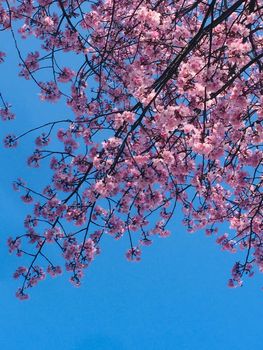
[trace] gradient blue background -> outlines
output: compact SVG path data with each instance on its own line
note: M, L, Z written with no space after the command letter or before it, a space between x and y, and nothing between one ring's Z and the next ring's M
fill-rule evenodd
M108 237L102 242L102 254L98 256L88 271L81 288L74 288L69 283L67 274L53 281L49 278L31 291L29 301L22 302L13 297L19 284L10 277L17 266L24 261L8 254L6 243L8 236L23 233L23 218L29 210L19 199L19 195L11 190L11 182L19 176L30 179L30 184L35 185L45 177L45 173L42 169L38 170L30 169L25 166L25 160L32 150L32 136L24 139L17 150L5 150L1 147L0 196L1 219L0 224L0 254L1 258L0 275L0 349L7 350L25 349L32 350L56 349L69 350L163 350L219 350L224 349L245 350L262 347L263 313L263 280L261 274L248 281L244 287L234 290L228 289L226 285L230 270L237 257L228 253L221 252L214 239L205 237L202 231L191 236L182 225L180 213L175 217L172 228L173 232L172 237L165 239L156 239L151 247L146 247L143 252L143 260L139 263L130 263L125 260L124 253L128 246L128 240L115 241ZM44 122L65 117L63 108L59 105L50 105L41 103L37 96L38 91L32 83L17 78L16 55L10 44L10 37L6 36L1 48L6 50L9 54L6 64L0 66L1 79L0 90L9 102L13 104L17 117L15 122L1 124L1 139L10 129L17 133Z

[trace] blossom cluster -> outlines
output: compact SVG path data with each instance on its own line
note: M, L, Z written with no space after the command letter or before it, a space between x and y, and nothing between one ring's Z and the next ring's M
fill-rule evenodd
M203 2L191 0L164 1L146 0L61 1L39 0L22 0L7 8L2 4L0 23L3 28L10 28L10 21L19 21L18 35L23 39L41 42L41 50L30 52L20 63L20 77L36 81L41 101L54 103L61 100L74 118L47 123L35 140L36 148L28 160L28 166L39 168L48 164L51 175L44 189L32 189L19 179L14 187L22 192L21 199L32 207L32 211L25 219L25 234L8 240L10 252L32 256L35 264L17 269L15 276L24 282L16 295L21 299L27 299L27 290L45 277L46 272L53 277L62 273L62 267L49 258L49 244L55 245L65 262L65 269L71 273L70 282L79 287L85 270L99 253L102 239L106 234L117 240L126 237L128 243L126 258L130 261L140 261L143 249L159 238L169 237L173 218L181 207L188 232L205 229L207 235L216 237L216 242L223 250L233 253L244 251L244 261L235 263L228 285L232 287L242 285L244 275L252 276L255 268L263 272L263 202L262 187L263 160L262 57L262 8L258 1L246 1L236 0ZM11 133L3 140L6 147L16 147L20 137ZM14 119L7 105L0 112L1 119ZM217 236L222 222L229 223L229 232ZM75 55L76 59L66 63L61 56ZM40 75L43 68L46 72L47 81ZM51 150L52 141L57 148ZM39 268L36 261L44 263ZM5 57L1 52L0 61Z

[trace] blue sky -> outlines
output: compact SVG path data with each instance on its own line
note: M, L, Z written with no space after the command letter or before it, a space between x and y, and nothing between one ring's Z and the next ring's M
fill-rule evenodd
M53 280L49 278L31 291L29 301L25 302L18 301L14 296L18 285L11 276L16 267L24 262L20 259L9 255L6 245L7 237L23 232L23 219L29 208L20 202L18 194L12 191L11 182L19 176L29 179L31 184L37 184L46 174L41 170L28 169L24 163L32 148L31 137L26 137L17 150L6 150L1 148L2 167L0 174L1 192L0 251L2 263L0 267L0 348L4 350L26 349L101 350L128 350L132 349L155 350L191 350L226 349L245 350L261 346L263 310L263 278L259 275L246 282L244 287L232 291L226 285L230 270L237 257L228 253L222 252L211 237L207 238L203 232L189 234L181 224L180 213L175 217L171 227L173 232L172 236L166 239L156 239L151 247L145 247L142 261L138 264L125 261L124 253L128 246L127 240L115 241L108 237L102 242L102 254L98 256L87 272L81 288L75 288L70 285L67 274ZM1 125L1 138L10 128L14 132L23 131L47 121L66 116L60 105L50 105L41 103L37 96L37 90L32 83L17 78L16 74L18 70L14 69L15 56L7 37L4 45L9 54L6 64L0 66L1 75L0 90L9 102L13 104L17 117L15 122Z

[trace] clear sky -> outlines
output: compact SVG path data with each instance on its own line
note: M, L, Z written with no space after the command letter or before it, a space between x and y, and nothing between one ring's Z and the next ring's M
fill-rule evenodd
M174 218L171 237L166 239L156 239L151 247L144 247L142 262L138 263L130 263L125 260L124 253L128 246L128 240L115 241L108 236L102 243L102 254L98 256L87 272L81 288L74 288L68 281L69 276L65 273L62 277L53 280L49 278L31 291L29 301L22 302L13 297L19 284L11 278L13 272L18 265L23 264L23 260L9 255L6 245L7 236L23 233L23 218L30 209L20 202L18 194L12 191L11 182L19 176L30 179L32 184L37 184L46 174L41 170L28 169L25 165L25 157L30 154L32 145L28 136L17 150L5 150L1 147L0 198L1 217L0 226L0 254L1 258L0 273L0 349L7 350L25 349L32 350L56 349L71 350L197 350L220 350L224 349L245 350L261 347L262 341L263 299L263 278L259 275L245 283L244 287L232 290L226 286L231 268L237 257L228 253L222 252L211 237L207 238L203 232L188 234L180 222L180 214ZM30 83L16 77L18 69L14 69L15 55L6 39L4 44L9 54L7 64L0 66L1 79L0 90L13 106L18 118L15 122L1 125L1 138L10 129L23 131L47 121L56 119L58 115L65 116L64 111L59 105L42 104L37 97L37 89Z

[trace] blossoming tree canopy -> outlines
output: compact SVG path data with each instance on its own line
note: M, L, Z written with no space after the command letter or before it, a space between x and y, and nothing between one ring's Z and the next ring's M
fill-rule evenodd
M20 299L28 298L27 290L49 275L54 276L61 274L64 264L73 284L79 286L84 271L100 251L100 242L106 234L116 239L128 237L127 260L140 261L143 247L150 245L156 236L165 237L170 235L168 223L172 221L178 207L182 209L185 224L190 232L205 228L207 235L216 235L217 242L223 249L235 253L243 250L243 259L234 265L229 283L230 288L241 285L244 275L253 276L253 269L263 272L263 158L263 141L262 80L263 74L262 27L263 5L261 0L195 0L100 0L96 1L62 0L1 1L0 14L1 31L8 33L17 52L21 78L33 80L39 89L39 96L42 101L63 103L66 117L62 120L50 120L21 135L9 134L4 138L4 146L11 148L17 146L26 133L35 138L35 152L27 159L30 167L49 167L50 178L43 189L32 188L21 178L14 182L15 190L20 191L22 200L32 206L24 222L24 233L8 239L9 250L20 256L28 255L31 259L29 266L20 266L13 276L22 280L17 295ZM3 120L14 119L14 115L2 92L0 114ZM33 44L31 51L24 55L20 49L25 39ZM49 253L51 244L57 247L59 265ZM229 233L221 232L221 223L228 223ZM0 52L0 62L5 61L5 52Z

